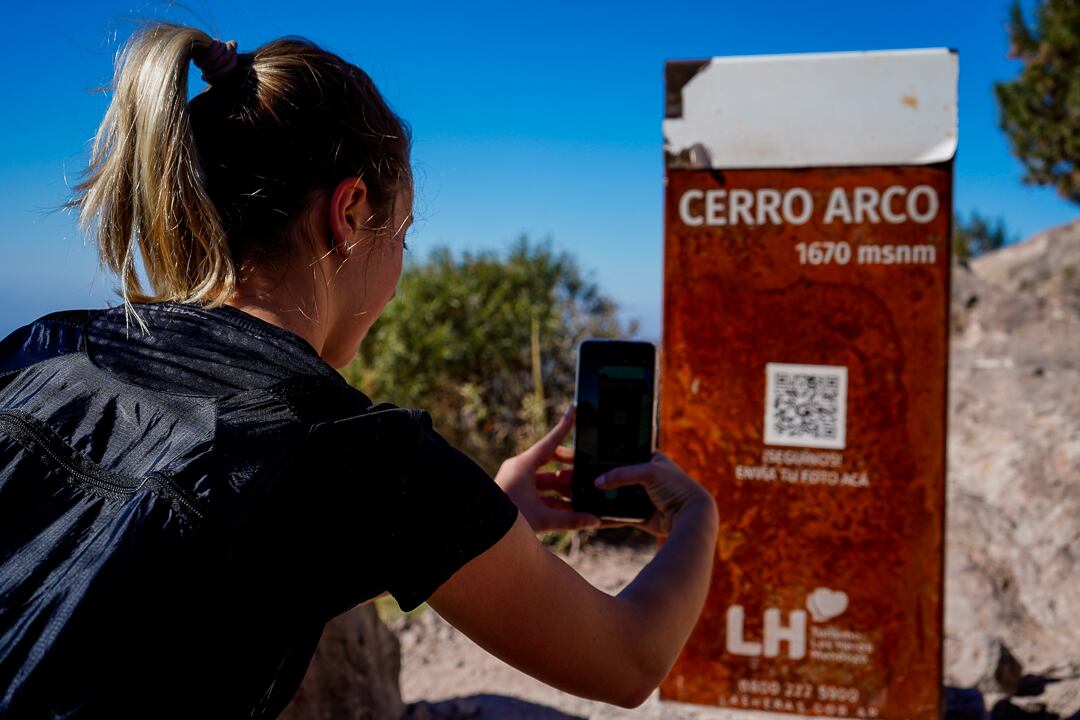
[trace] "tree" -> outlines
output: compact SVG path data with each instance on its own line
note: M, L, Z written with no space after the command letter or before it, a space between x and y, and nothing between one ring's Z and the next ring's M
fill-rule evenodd
M953 239L954 255L958 260L965 261L1002 247L1012 240L1008 234L1003 220L999 217L994 223L974 210L966 222L959 214L953 216Z
M1014 152L1026 167L1024 182L1054 186L1062 197L1080 203L1080 0L1039 0L1034 10L1034 25L1028 25L1019 0L1014 0L1011 8L1009 30L1011 44L1010 57L1021 59L1024 66L1018 77L1011 81L994 84L999 107L1001 126L1011 140Z
M385 399L400 405L424 408L430 412L437 430L494 474L502 460L523 449L542 434L573 400L576 347L586 337L620 337L633 334L637 327L620 322L615 304L588 279L570 255L553 251L549 243L533 243L523 236L504 254L489 252L454 254L444 247L433 250L425 261L407 266L399 283L397 295L365 339L358 357L342 372L351 383L376 400Z

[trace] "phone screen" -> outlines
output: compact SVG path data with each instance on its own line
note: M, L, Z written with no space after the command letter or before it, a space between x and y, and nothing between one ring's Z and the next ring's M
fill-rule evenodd
M603 491L594 487L593 482L597 476L618 466L648 462L653 451L655 392L655 348L650 342L589 340L582 343L579 352L576 406L573 500L574 509L607 517L629 520L643 520L648 518L653 508L643 488L635 486Z

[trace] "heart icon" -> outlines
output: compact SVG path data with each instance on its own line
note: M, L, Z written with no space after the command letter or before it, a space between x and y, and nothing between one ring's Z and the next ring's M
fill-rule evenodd
M819 587L813 591L807 599L806 606L815 622L824 622L842 614L848 608L848 595L842 591L834 591L827 588Z

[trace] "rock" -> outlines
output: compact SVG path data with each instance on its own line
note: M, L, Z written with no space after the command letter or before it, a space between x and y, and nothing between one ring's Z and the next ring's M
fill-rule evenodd
M946 683L1014 694L1020 690L1022 666L1035 676L1057 678L1073 673L1080 661L1080 508L1080 221L1049 231L971 262L970 271L958 266L953 273L952 347L946 553ZM1046 713L1070 714L1080 709L1080 682L1071 679L1045 686ZM1000 714L1014 712L1003 704ZM996 651L998 642L1008 655Z
M398 640L379 618L374 605L369 603L355 607L327 624L300 688L285 711L279 716L279 720L379 720L400 718L404 711L399 684L401 661Z
M975 688L990 695L1015 695L1019 692L1024 669L1000 638L979 633L950 637L951 644L947 644L947 653L950 663L948 683L959 688Z
M1080 246L1077 242L1078 225L1073 222L1037 234L1024 242L1015 244L977 259L971 263L973 270L986 281L1014 295L1025 295L1039 302L1047 303L1050 314L1058 310L1075 314L1080 313Z

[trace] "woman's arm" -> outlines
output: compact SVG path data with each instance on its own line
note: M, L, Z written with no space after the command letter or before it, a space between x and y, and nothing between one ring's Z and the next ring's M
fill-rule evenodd
M538 542L532 528L522 515L500 541L465 565L428 599L438 613L488 651L517 668L553 686L573 694L626 707L638 707L668 673L695 624L702 609L709 584L719 521L712 497L659 452L650 463L612 471L610 487L639 481L658 507L654 527L670 531L656 556L618 596L613 597L591 586L578 573Z

